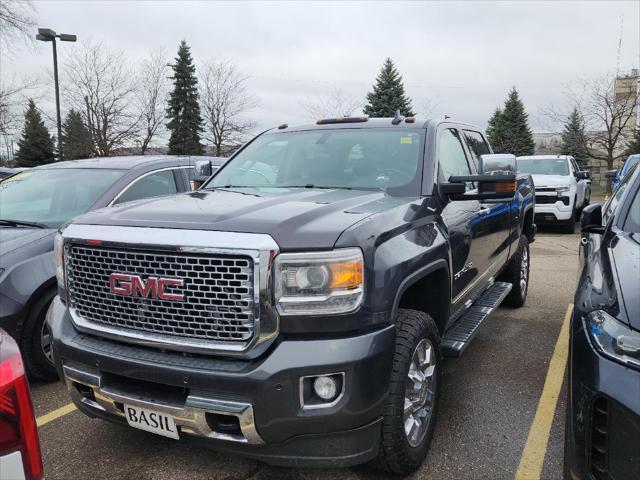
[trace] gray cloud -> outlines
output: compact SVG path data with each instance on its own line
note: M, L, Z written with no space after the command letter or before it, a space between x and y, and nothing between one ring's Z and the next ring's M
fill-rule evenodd
M249 87L261 104L252 114L262 128L283 122L294 123L307 120L298 102L339 87L351 95L363 97L370 88L386 55L392 57L402 74L416 111L423 111L427 102L435 103L434 115L446 114L484 126L491 112L502 103L512 84L519 88L535 130L549 128L548 121L539 113L543 107L561 104L563 86L581 77L606 75L615 71L621 16L624 20L621 66L624 71L640 64L640 2L624 2L363 2L353 3L311 2L269 3L237 2L232 3L171 1L98 1L94 2L36 1L38 25L77 34L80 40L91 38L124 50L131 61L144 57L149 50L162 47L173 53L182 38L188 41L196 58L229 57L250 77ZM3 60L3 77L9 72L32 74L51 67L50 48L41 43ZM75 46L66 43L60 47L61 54Z

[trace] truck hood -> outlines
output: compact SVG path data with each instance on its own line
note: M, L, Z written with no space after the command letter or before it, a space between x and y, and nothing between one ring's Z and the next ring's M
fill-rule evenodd
M570 176L556 175L549 175L533 174L532 176L534 183L535 187L539 188L540 187L568 186L572 184L572 179Z
M408 200L395 197L391 197L380 191L365 191L334 189L279 188L263 189L227 189L201 190L184 194L140 201L91 212L75 219L74 223L83 224L226 231L252 233L270 234L283 250L330 249L344 230L372 214L394 207Z
M632 327L640 332L640 295L638 295L638 279L640 279L640 234L634 233L625 233L618 236L618 240L613 247L611 251L615 266L615 272L621 292L620 292L625 311L626 317Z
M55 233L55 229L44 229L17 227L6 227L2 226L0 229L0 256L5 256L17 249L27 246L45 237L49 236L53 237Z

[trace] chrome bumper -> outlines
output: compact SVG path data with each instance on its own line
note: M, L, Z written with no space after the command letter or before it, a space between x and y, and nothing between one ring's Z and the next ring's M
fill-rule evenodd
M180 431L187 434L219 440L258 445L265 444L255 428L253 409L251 404L241 402L208 398L196 395L189 395L183 405L178 405L169 401L153 400L117 390L112 387L104 387L100 374L95 374L64 365L63 370L66 383L74 403L84 405L118 417L125 418L122 404L145 408L172 416L176 425L180 426ZM207 413L238 417L241 434L234 434L212 430L206 419Z

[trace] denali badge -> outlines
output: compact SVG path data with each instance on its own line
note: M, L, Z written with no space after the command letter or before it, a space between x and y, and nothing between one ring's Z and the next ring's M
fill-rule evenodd
M139 276L126 274L111 273L109 277L109 286L112 293L129 296L152 298L175 301L184 301L184 295L166 292L166 287L180 287L184 285L184 280L180 279L149 277L145 280Z

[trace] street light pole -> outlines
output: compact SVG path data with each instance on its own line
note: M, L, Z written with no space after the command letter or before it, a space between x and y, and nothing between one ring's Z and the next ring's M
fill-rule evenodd
M61 124L61 116L59 92L58 67L57 62L57 54L56 37L63 41L75 42L77 39L76 35L64 34L56 34L56 32L50 29L39 28L36 37L37 40L47 42L52 42L53 52L54 77L55 89L57 128L59 161L63 159Z
M56 106L57 126L58 148L59 159L63 161L63 153L61 137L62 136L61 129L61 113L60 109L59 86L58 74L57 57L57 50L55 36L52 40L53 54L54 73L55 93Z

